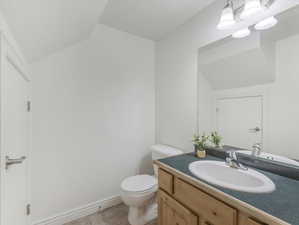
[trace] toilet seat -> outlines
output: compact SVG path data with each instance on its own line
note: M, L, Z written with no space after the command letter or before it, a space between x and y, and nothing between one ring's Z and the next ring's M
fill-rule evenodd
M142 194L154 192L157 190L157 180L155 177L148 175L136 175L138 176L134 176L126 178L121 184L121 188L123 192L125 192L129 194Z

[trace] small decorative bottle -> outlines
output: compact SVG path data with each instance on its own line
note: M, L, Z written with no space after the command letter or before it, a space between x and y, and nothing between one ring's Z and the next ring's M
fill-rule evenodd
M204 149L197 149L196 154L198 158L205 158L206 156L206 150Z

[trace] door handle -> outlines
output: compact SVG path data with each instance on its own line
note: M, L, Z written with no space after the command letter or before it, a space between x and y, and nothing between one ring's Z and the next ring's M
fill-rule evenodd
M261 130L261 128L257 127L249 129L249 132L256 133L256 132L260 132Z
M23 162L26 158L27 157L23 156L19 158L10 159L9 156L6 156L5 169L8 169L8 167L15 164L19 164L23 163Z

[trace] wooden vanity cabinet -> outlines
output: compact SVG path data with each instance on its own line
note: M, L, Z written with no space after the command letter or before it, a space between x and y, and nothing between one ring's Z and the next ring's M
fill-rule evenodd
M159 219L158 223L161 225L198 225L198 220L197 216L190 211L163 191L159 189L158 194L158 211Z
M285 225L285 223L276 222L276 219L267 218L260 214L254 213L250 214L244 210L244 206L231 206L232 201L225 202L220 200L209 193L206 188L201 189L197 186L195 186L184 179L183 176L175 174L160 168L158 179L159 184L158 199L158 224L161 225ZM263 218L263 222L259 222L259 220L254 218Z

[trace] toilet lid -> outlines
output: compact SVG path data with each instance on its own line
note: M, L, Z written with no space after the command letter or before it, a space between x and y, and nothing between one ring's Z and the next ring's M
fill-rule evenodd
M134 192L140 192L145 191L152 188L157 185L157 181L155 177L148 175L136 175L138 176L134 176L126 178L121 184L121 188L125 191Z

